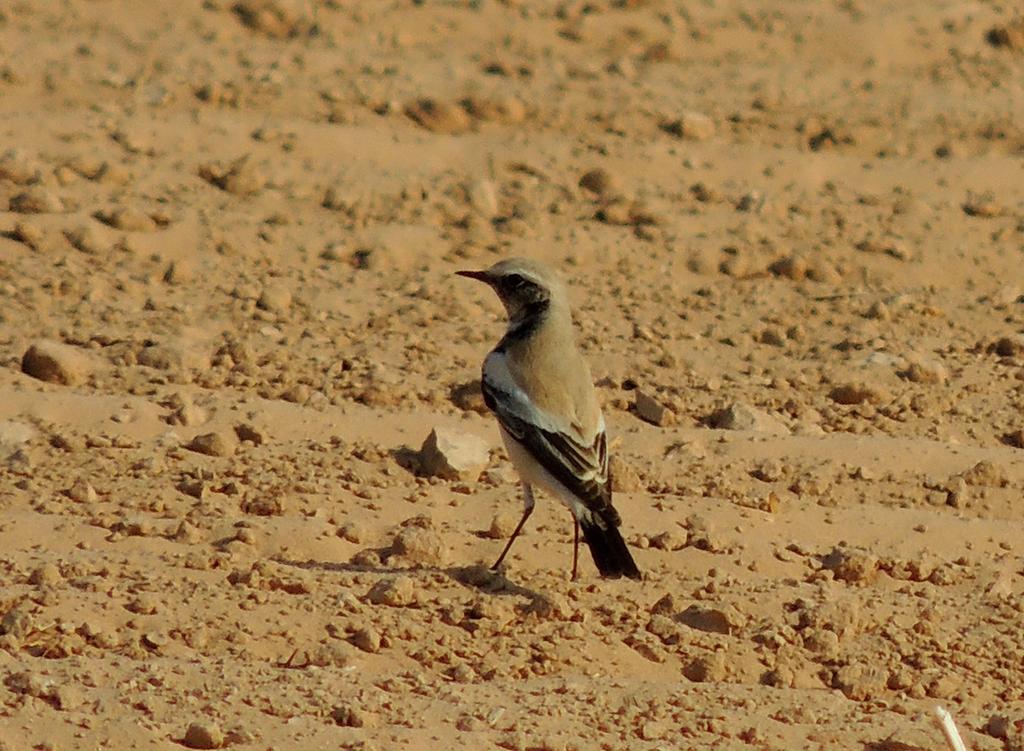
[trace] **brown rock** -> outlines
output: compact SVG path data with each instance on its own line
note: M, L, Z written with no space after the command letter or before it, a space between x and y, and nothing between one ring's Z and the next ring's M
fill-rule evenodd
M241 504L243 512L259 516L278 516L284 514L285 506L284 498L279 494L262 493L247 499Z
M686 547L688 540L688 534L683 530L668 530L655 535L650 538L650 546L657 549L668 551L672 551L679 550Z
M245 156L226 166L214 163L202 164L199 169L199 176L203 179L228 193L240 196L254 195L262 191L266 183L266 178L255 166L250 163L249 157Z
M862 630L864 619L859 602L855 597L849 597L828 601L814 605L807 602L799 613L797 629L804 630L830 631L843 638L854 636Z
M287 312L292 303L292 294L290 289L286 286L282 284L271 284L264 287L257 301L257 308L271 312L280 313Z
M55 213L64 212L64 204L57 195L51 191L40 186L34 186L23 192L17 194L9 200L9 210L13 212L27 214Z
M973 196L961 205L965 214L969 216L981 218L991 218L1001 216L1007 212L1006 208L990 198L986 196Z
M377 726L377 716L361 707L350 705L340 705L332 710L331 717L334 722L339 726L360 728Z
M368 537L368 533L364 525L358 521L348 521L341 525L337 531L337 535L345 540L356 544L365 542Z
M671 618L658 614L652 616L647 625L646 630L650 633L656 636L666 645L673 645L679 643L681 639L681 630L678 624Z
M809 266L805 258L799 255L794 254L780 258L773 262L768 268L769 272L776 276L787 278L795 281L799 281L808 277L809 271Z
M1019 51L1024 50L1024 19L1018 19L1009 23L992 27L986 34L986 40L992 45L996 47L1004 47L1011 50Z
M742 402L736 402L712 415L710 423L713 427L718 429L748 431L773 435L789 435L789 429L778 419L760 409Z
M157 227L157 223L150 215L138 209L127 207L121 207L108 212L101 212L97 215L100 220L113 227L124 231L143 232L153 232Z
M627 493L638 492L644 489L644 485L642 479L637 471L629 462L617 455L609 457L609 475L613 492Z
M533 596L531 600L523 609L524 613L531 614L542 620L567 620L572 614L572 609L565 597L557 593L540 593Z
M39 250L43 249L45 245L46 234L42 228L35 224L29 221L20 221L15 224L12 234L15 239L34 249Z
M838 404L847 405L853 405L865 403L879 404L885 401L889 395L879 387L858 382L851 382L833 388L829 393L829 397Z
M669 133L683 139L703 141L712 138L715 134L716 129L714 121L705 114L696 112L684 112L679 118L665 123L661 127Z
M851 582L865 582L873 579L879 568L879 562L876 557L862 550L847 548L836 547L821 560L824 568L833 572L836 579Z
M152 615L158 613L161 609L162 604L160 600L156 595L149 593L142 593L126 606L131 612L142 615Z
M455 429L444 427L438 427L433 429L421 447L420 456L422 470L427 474L453 480L476 480L490 459L488 443L478 436Z
M227 457L233 455L238 445L238 439L233 431L224 430L198 435L188 444L187 448L195 452L216 457Z
M803 632L803 646L809 651L822 656L828 659L833 659L839 655L839 637L835 632L825 629L819 629L811 628Z
M178 285L185 284L192 281L195 277L195 261L189 258L182 258L171 261L166 268L162 278L164 282L170 285Z
M626 226L633 224L633 206L631 202L616 197L611 200L604 202L601 208L597 211L596 218L605 223L611 225Z
M608 197L620 194L622 190L621 183L617 176L613 175L603 168L597 168L584 173L580 178L578 183L580 187L594 194L599 197Z
M684 667L683 674L690 680L696 682L723 682L728 675L724 653L716 652L710 655L698 658L694 660Z
M82 708L86 700L81 689L77 686L73 684L63 684L50 687L49 696L41 697L63 711L74 711Z
M988 720L983 730L990 737L1001 739L1007 739L1010 735L1012 725L1008 717L1004 715L993 715Z
M638 416L645 421L657 426L667 426L675 423L675 413L668 407L652 396L641 390L636 390L634 408Z
M506 539L511 536L521 517L521 515L511 511L501 511L494 515L486 536L491 539Z
M67 496L77 503L96 503L96 491L85 477L79 477L72 486L65 492Z
M671 593L666 593L652 605L650 611L652 615L672 616L679 610L674 597Z
M650 720L643 723L639 731L640 738L647 741L659 740L670 734L674 728L673 724L667 721L660 721Z
M460 104L472 117L482 120L513 124L522 122L526 117L527 111L522 101L512 96L487 98L477 96L473 96L462 100Z
M92 358L76 347L48 340L41 340L32 344L23 356L21 364L22 371L28 375L43 381L71 386L78 385L86 381L95 369Z
M206 371L210 366L210 358L206 353L188 346L184 342L174 341L163 343L143 347L136 356L138 364L148 367L168 371L182 371L187 370Z
M995 353L1001 357L1005 357L1016 358L1024 356L1024 335L1015 335L1002 337L996 341L992 348Z
M723 609L703 607L695 604L690 606L676 617L678 621L694 629L707 632L725 634L731 634L737 626Z
M1003 466L984 459L959 475L968 486L1004 487L1009 484L1008 476Z
M171 640L170 636L166 631L160 630L146 632L142 637L142 644L155 651L161 650L167 647Z
M201 720L191 723L188 727L182 740L183 746L193 749L220 749L224 743L224 734L216 723L208 720Z
M185 426L195 426L205 423L209 417L206 410L194 404L190 396L182 391L171 396L165 404L173 411L165 418L169 424L173 424Z
M722 549L724 545L712 522L703 516L695 514L686 519L686 528L688 532L688 545L709 552L716 552Z
M29 634L36 627L36 621L23 604L22 606L11 607L0 619L0 635L10 635L17 638L22 638Z
M855 701L863 701L878 697L885 692L888 680L888 674L881 666L871 665L850 664L839 668L834 674L832 683L833 687L841 690L846 697Z
M380 581L371 588L367 594L367 599L371 604L395 607L404 607L416 603L416 591L413 580L407 576L399 576Z
M69 243L76 249L84 253L92 255L102 255L108 252L112 245L91 223L65 230L64 235Z
M931 384L944 384L948 379L948 372L942 362L934 359L920 358L922 359L915 359L909 366L903 375L909 380L916 383Z
M372 626L368 626L357 629L353 634L351 638L352 644L364 652L373 653L377 653L381 650L382 641L380 633Z
M0 179L6 180L18 185L24 185L38 181L42 170L40 165L19 149L12 149L5 152L0 158Z
M432 566L444 565L447 561L448 549L438 532L428 525L420 525L417 520L413 520L403 527L394 538L392 546L392 554L402 557L408 563L417 565Z
M456 135L468 131L472 125L472 119L460 105L429 98L417 100L406 105L405 110L406 115L428 130L439 133Z
M46 563L33 570L29 578L29 583L38 586L51 586L56 584L63 580L61 573L57 566L52 563Z
M277 39L288 39L310 34L314 28L314 22L302 12L303 4L284 0L239 0L232 5L233 11L245 26L266 36Z
M960 677L949 673L941 673L933 678L928 684L926 688L926 692L929 697L940 699L948 698L962 688L963 682Z

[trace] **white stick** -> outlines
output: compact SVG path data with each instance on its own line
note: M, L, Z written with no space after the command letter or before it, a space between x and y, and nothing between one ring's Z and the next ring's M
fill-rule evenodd
M949 746L954 751L968 751L961 737L950 713L943 706L936 706L934 711Z

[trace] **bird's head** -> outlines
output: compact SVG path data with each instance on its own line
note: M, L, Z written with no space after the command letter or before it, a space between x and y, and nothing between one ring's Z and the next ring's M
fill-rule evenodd
M513 323L546 311L553 306L562 307L566 305L566 293L561 282L551 269L532 259L512 258L501 261L483 271L457 271L458 275L484 282L493 289L506 309L509 319Z

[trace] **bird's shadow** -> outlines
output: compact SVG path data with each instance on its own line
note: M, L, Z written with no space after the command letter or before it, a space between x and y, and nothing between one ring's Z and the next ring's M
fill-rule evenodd
M276 557L272 561L279 564L306 570L340 573L368 573L382 575L412 575L425 573L432 574L440 573L462 586L485 594L503 596L518 596L533 600L543 597L541 593L512 582L503 573L491 569L481 563L464 566L439 567L435 566L404 567L381 565L377 566L358 564L347 562L330 562L311 560L305 561Z

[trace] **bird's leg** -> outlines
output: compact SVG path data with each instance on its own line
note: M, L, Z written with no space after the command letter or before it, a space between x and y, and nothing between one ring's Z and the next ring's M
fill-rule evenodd
M535 504L532 488L529 484L523 482L524 506L525 506L523 515L499 557L490 570L497 570L500 566L515 540L533 511Z
M574 541L573 556L571 581L575 582L578 578L577 573L578 555L579 545L580 525L574 514Z

